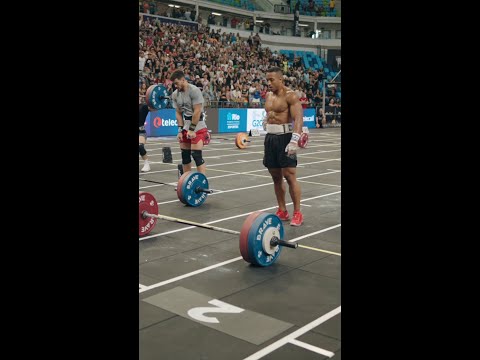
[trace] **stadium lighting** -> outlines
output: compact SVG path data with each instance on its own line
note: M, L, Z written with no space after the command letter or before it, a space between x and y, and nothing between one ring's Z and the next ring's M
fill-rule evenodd
M307 24L298 24L298 26L301 26L305 27L306 26L310 26Z
M214 15L221 16L222 14L214 12L211 13Z
M265 21L263 20L255 20L255 22L262 23Z

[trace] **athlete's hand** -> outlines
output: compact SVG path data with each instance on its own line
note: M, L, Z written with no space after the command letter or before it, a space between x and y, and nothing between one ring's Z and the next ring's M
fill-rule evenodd
M297 133L293 133L290 141L287 145L285 149L285 151L290 158L295 158L298 147L298 142L300 138L300 135Z
M177 135L177 138L179 142L182 142L183 138L183 132L179 132Z
M190 130L188 130L187 133L187 138L192 139L196 137L196 133L194 131Z

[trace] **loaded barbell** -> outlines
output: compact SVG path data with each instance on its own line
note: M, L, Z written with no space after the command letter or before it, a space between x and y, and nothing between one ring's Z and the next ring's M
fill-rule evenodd
M158 204L153 195L147 192L139 192L139 237L148 235L153 229L159 219L190 225L198 227L230 234L239 235L239 246L241 254L244 260L252 264L264 267L272 265L278 258L283 247L296 249L299 245L295 242L292 243L282 240L284 236L284 230L282 222L276 215L266 213L259 211L251 213L246 219L242 226L241 231L237 231L191 221L158 214Z
M214 190L208 188L209 186L207 177L202 173L189 171L181 175L176 185L175 184L141 178L138 180L169 186L175 186L175 190L177 194L178 199L184 204L195 207L202 205L205 201L207 197L207 194L211 194L215 192Z
M246 148L248 144L248 143L252 142L249 139L249 138L248 134L244 133L239 133L236 135L235 142L237 148L242 149Z

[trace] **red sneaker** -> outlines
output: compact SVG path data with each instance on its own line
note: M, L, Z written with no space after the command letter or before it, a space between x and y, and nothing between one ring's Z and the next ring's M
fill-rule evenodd
M280 219L284 221L289 220L289 215L287 210L283 211L279 209L278 209L275 215L279 217Z
M293 217L291 222L290 223L291 226L298 226L302 225L303 221L303 216L301 212L299 211L297 211L293 213Z

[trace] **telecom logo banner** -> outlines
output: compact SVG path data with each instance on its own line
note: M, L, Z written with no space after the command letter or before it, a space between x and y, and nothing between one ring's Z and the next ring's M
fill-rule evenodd
M155 111L150 111L146 118L146 124L147 136L154 137L174 135L178 135L178 123L176 119L176 109L162 109Z
M315 108L305 108L307 109L303 109L303 120L304 126L308 127L309 128L315 128L316 126L316 121L315 119L316 115Z

